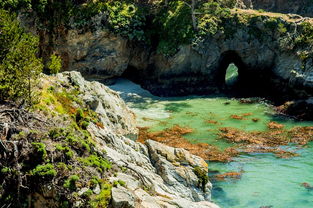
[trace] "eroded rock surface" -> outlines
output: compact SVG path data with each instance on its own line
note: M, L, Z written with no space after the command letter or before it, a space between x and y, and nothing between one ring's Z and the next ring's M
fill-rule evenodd
M131 195L128 196L136 200L135 206L148 207L146 208L155 207L218 207L210 202L210 198L212 186L210 182L206 186L206 193L203 193L201 187L198 186L198 179L193 171L193 167L199 166L207 171L207 165L205 161L197 156L191 155L186 150L172 148L150 140L144 145L133 141L125 137L119 137L104 130L99 129L95 126L90 126L90 132L92 132L97 140L97 143L103 144L102 148L106 151L109 158L119 166L125 168L126 173L119 173L116 177L112 177L112 181L121 180L126 182L126 188ZM113 190L117 192L125 192L125 188L120 187L121 190Z
M107 129L118 135L126 135L130 137L134 136L138 134L138 130L136 127L135 115L128 109L126 105L117 93L100 83L95 81L91 82L86 81L79 72L66 72L56 75L59 82L69 83L70 84L77 87L81 95L81 99L88 105L90 109L94 111L100 115L100 119L103 124L103 128Z
M235 63L238 68L241 82L255 91L258 89L275 94L276 97L307 98L313 95L313 68L312 59L307 57L311 50L310 45L303 47L298 46L296 41L301 35L301 24L305 21L311 21L300 16L269 14L251 10L239 10L234 11L234 17L225 23L224 29L215 34L204 37L195 45L189 45L181 46L179 50L174 56L166 57L148 48L138 46L130 41L112 33L100 26L94 31L80 32L76 30L70 30L61 38L56 40L55 51L62 56L66 69L79 71L86 77L103 80L121 76L123 74L138 82L145 88L156 94L165 96L195 94L203 94L219 92L225 88L225 75L227 67L230 63ZM95 25L101 25L101 18L93 20Z
M112 207L143 207L147 208L158 207L211 208L219 208L214 203L210 202L212 185L208 182L205 188L206 192L204 193L198 183L199 179L193 170L195 166L207 171L208 167L206 162L202 158L192 155L187 151L183 149L169 147L149 139L144 145L126 137L137 135L136 123L134 119L134 115L127 107L117 93L109 89L105 86L97 82L89 82L84 80L79 72L65 72L57 75L58 82L70 84L77 87L80 93L80 97L96 112L100 114L104 125L100 127L92 123L89 125L87 130L91 133L99 149L105 151L108 158L115 164L120 167L123 171L112 177L110 181L124 181L126 185L114 187L112 191Z

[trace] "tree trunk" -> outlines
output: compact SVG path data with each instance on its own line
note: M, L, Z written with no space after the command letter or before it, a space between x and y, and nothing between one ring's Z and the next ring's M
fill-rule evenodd
M198 28L197 25L197 21L195 13L195 8L196 2L195 1L197 0L192 0L191 8L192 22L194 30L196 30L197 32Z

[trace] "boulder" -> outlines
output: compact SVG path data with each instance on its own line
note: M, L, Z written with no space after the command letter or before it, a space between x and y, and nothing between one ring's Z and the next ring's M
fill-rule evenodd
M113 187L112 190L112 206L115 208L134 208L135 206L135 200L133 194L127 190L127 189L123 187L119 187L117 188Z

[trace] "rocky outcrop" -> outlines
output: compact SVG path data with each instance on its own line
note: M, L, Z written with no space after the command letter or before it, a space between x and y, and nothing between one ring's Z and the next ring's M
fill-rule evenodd
M120 173L115 177L110 178L113 181L125 181L125 187L119 186L112 191L113 203L118 207L123 207L125 203L129 207L144 207L148 208L155 207L210 207L215 208L217 206L210 202L210 198L212 186L210 182L206 186L206 193L203 193L201 187L198 186L198 179L193 171L193 167L200 167L207 170L207 165L204 160L196 156L190 155L186 150L172 148L150 140L144 145L133 141L124 137L119 137L104 130L99 129L95 126L90 126L90 130L96 138L97 143L102 144L102 148L107 152L107 156L116 164L121 167L124 167L125 173ZM133 203L126 199L134 199ZM122 195L126 197L119 197Z
M84 80L79 72L64 72L56 76L58 81L66 85L72 85L77 87L80 93L80 98L92 109L99 114L104 125L100 127L92 123L88 126L87 130L91 133L98 149L105 152L110 161L120 167L123 172L119 172L110 178L111 182L118 181L122 181L126 184L118 185L112 189L112 207L142 207L150 208L154 207L217 208L218 206L210 202L212 185L208 182L205 188L205 194L199 184L199 178L193 170L198 167L207 172L208 168L207 164L202 158L192 155L187 150L169 147L154 141L149 140L144 144L138 143L129 138L129 134L132 138L137 134L135 126L134 114L129 110L117 93L97 82L89 82Z
M86 77L104 80L122 75L140 83L143 87L156 94L165 96L214 93L222 91L225 86L225 75L227 67L230 63L235 63L239 69L239 77L244 88L253 92L255 97L257 91L262 91L260 95L265 94L273 94L273 97L284 100L292 98L307 98L313 95L313 67L312 60L308 55L312 50L308 44L304 47L296 45L296 40L302 36L301 25L304 21L310 21L294 15L284 15L270 14L249 10L239 10L233 11L232 18L228 19L216 34L204 37L197 44L181 46L180 50L172 57L166 57L148 48L140 47L101 27L93 31L84 32L76 30L69 30L61 39L56 41L55 51L62 56L66 63L67 69L79 71ZM93 19L95 26L98 19Z
M91 82L86 81L79 72L65 72L56 75L58 82L65 83L69 83L69 84L77 87L81 95L80 98L83 102L87 104L89 108L98 114L104 129L118 135L124 135L130 137L134 137L138 134L138 130L136 126L135 115L128 109L126 105L117 93L100 83L95 81Z
M278 112L282 112L281 113L293 116L298 119L303 120L312 120L313 116L313 98L308 98L310 99L304 100L290 101L285 103L282 105L277 107Z
M245 9L256 9L254 10L262 9L268 11L282 13L289 13L303 15L301 16L313 17L313 5L312 1L308 0L296 0L298 1L290 0L240 0L238 6Z
M136 80L149 90L155 94L170 96L174 95L201 94L220 92L225 85L225 76L226 70L230 63L234 63L238 68L239 80L244 90L250 90L254 96L259 90L261 95L273 95L273 97L286 99L295 98L306 98L313 95L313 69L312 58L305 55L310 53L311 49L309 43L303 47L299 47L297 42L301 37L301 28L304 20L300 19L290 19L290 17L282 15L274 16L270 16L266 14L244 10L238 10L232 19L225 23L226 25L220 31L213 35L209 35L203 39L200 43L193 45L182 46L178 52L172 57L164 57L160 55L152 56L149 60L150 66L143 70L139 70L135 71L131 68L127 74L131 79Z
M120 37L111 33L107 30L101 28L101 31L92 32L80 33L76 30L69 30L66 36L66 44L60 44L56 43L56 47L55 49L62 57L64 62L68 63L66 67L71 70L75 70L80 72L85 75L100 78L107 78L113 76L117 76L121 75L128 66L131 53L130 49L127 45L127 40Z

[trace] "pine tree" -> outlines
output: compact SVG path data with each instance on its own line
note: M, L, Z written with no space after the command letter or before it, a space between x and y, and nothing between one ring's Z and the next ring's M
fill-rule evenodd
M43 68L41 59L37 58L36 56L38 45L38 38L29 33L26 33L23 28L21 28L15 16L4 10L0 9L0 101L11 100L13 101L20 100L32 101L33 87L36 83L39 75Z

